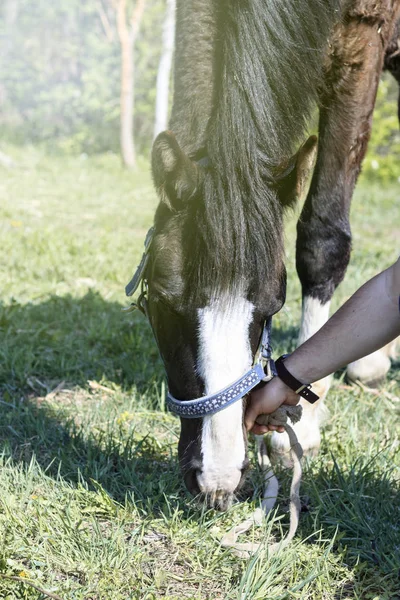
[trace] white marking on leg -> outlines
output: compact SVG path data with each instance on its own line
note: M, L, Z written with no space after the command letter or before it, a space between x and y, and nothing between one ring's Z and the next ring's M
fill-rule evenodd
M317 299L306 295L303 300L301 325L298 343L299 345L303 343L313 335L326 323L329 318L330 301L323 304Z
M330 377L328 377L314 384L314 390L316 389L320 396L321 400L312 405L304 400L300 400L303 407L303 416L299 423L296 423L293 428L304 452L312 454L316 453L320 445L320 424L325 411L323 403L323 400L330 386ZM324 304L317 299L306 295L303 300L302 318L298 344L302 344L319 330L326 322L329 318L330 301ZM271 444L273 456L282 460L284 464L289 465L291 460L289 452L290 450L290 440L286 433L279 434L274 432L271 438Z
M249 369L252 363L252 356L249 339L249 329L254 309L254 305L242 297L231 298L223 297L215 300L207 307L198 311L199 323L199 351L198 372L205 382L206 394L212 394L232 383ZM203 419L202 436L202 472L198 476L198 483L202 492L213 492L221 490L233 493L240 481L242 468L245 457L245 447L243 433L243 403L239 401L222 411Z

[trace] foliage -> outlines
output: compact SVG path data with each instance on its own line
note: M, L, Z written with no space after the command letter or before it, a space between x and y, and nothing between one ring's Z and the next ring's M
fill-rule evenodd
M369 144L369 150L363 164L363 171L365 178L371 181L378 181L385 183L392 181L400 181L400 136L398 118L398 87L394 80L389 76L385 76L381 82L378 91L377 100L373 120L373 125L371 137Z
M0 70L2 74L0 82L0 104L1 108L0 131L3 138L26 143L44 141L70 153L118 150L119 132L120 51L115 22L115 15L110 0L71 0L67 3L48 0L33 3L29 0L17 0L17 13L7 17L6 3L0 16ZM137 61L135 127L139 150L147 149L151 142L154 110L154 90L160 50L160 38L163 10L163 0L149 0L136 52Z
M156 201L148 171L141 169L134 173L123 170L117 157L109 154L86 157L53 156L33 147L4 147L17 166L0 172L0 239L0 598L44 598L23 580L30 580L43 589L72 600L184 600L398 600L400 515L398 399L400 384L398 362L380 390L371 393L336 379L329 395L330 416L324 430L321 455L306 467L302 490L303 506L299 532L293 545L270 558L266 548L249 561L239 560L218 544L219 535L250 514L258 495L259 475L253 472L244 500L225 514L200 509L184 492L177 462L178 419L165 412L163 401L165 387L162 365L148 324L140 314L124 315L120 309L128 304L123 289L139 259L146 230L151 223ZM398 233L392 225L399 221L398 188L360 184L352 210L354 250L346 279L338 290L335 307L351 294L361 283L395 259ZM300 315L300 288L294 265L295 218L287 227L288 300L284 309L274 319L274 344L276 355L294 348ZM279 473L282 489L278 512L251 534L258 540L282 535L288 521L285 510L291 474ZM20 581L5 579L2 575L20 577Z

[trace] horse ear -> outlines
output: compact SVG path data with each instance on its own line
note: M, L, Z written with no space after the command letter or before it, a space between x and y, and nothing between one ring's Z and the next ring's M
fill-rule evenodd
M154 142L152 152L152 172L155 185L162 201L166 203L171 209L178 209L182 207L185 201L189 199L194 193L198 185L199 170L197 166L181 149L173 133L168 130L159 134Z
M303 201L307 193L316 161L317 155L317 136L311 136L301 147L297 153L291 157L287 163L280 168L280 173L277 178L277 192L283 206L290 206L299 201Z

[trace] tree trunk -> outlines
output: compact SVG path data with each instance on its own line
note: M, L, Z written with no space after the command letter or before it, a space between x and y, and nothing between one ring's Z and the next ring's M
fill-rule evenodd
M162 52L159 65L157 77L156 92L156 109L155 116L154 137L167 128L169 100L169 93L170 77L174 47L175 35L175 22L176 0L167 0L166 13L163 30L162 48Z
M146 0L137 0L131 15L129 26L127 20L127 0L118 0L116 7L117 9L117 26L121 47L121 88L120 111L120 137L121 151L124 164L129 168L134 168L136 163L133 129L134 103L134 59L133 52L140 26L146 2Z
M0 8L0 17L3 17L5 26L4 29L5 35L3 36L2 53L2 60L5 65L8 61L13 48L14 39L16 38L16 26L18 19L20 6L19 5L19 0L5 0ZM6 102L7 96L7 90L2 82L0 82L0 105Z
M9 32L9 28L13 28L17 21L19 10L19 0L7 0L3 5L2 10L6 27L6 32Z

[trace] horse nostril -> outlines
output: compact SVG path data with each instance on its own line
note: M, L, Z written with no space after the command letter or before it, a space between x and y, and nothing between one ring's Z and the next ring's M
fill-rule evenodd
M195 472L195 474L196 482L200 492L204 492L203 491L200 481L201 483L201 481L200 477L202 472L201 471L200 469L196 469Z
M241 469L242 475L245 475L246 473L249 469L250 465L250 461L248 457L246 457L244 461Z
M187 488L190 493L194 496L196 496L201 493L201 491L198 483L197 474L201 471L199 471L195 469L189 469L184 475L184 481Z

